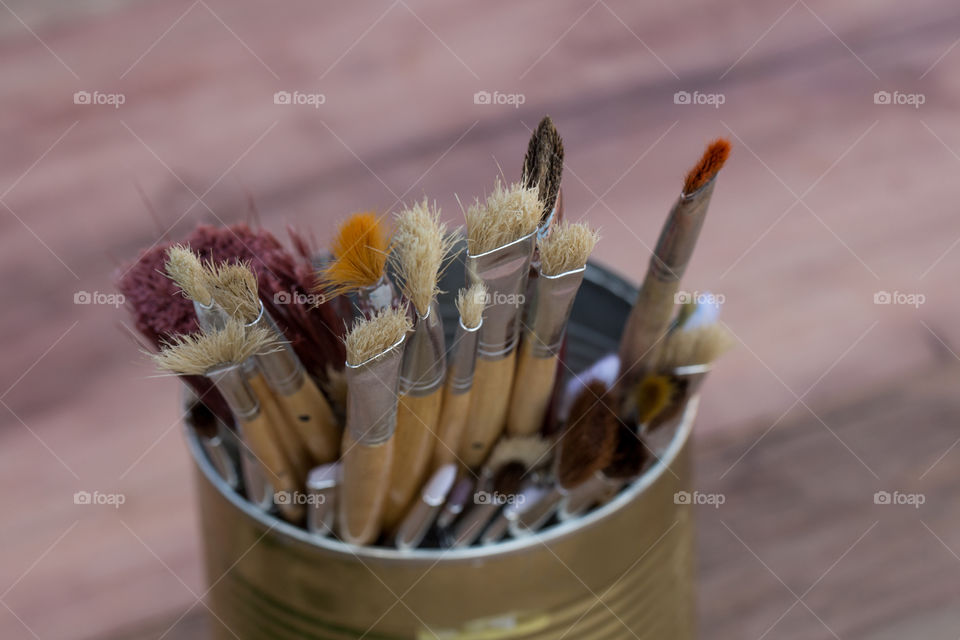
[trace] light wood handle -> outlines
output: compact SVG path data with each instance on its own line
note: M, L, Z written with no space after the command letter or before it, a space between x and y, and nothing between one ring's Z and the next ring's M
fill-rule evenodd
M391 532L401 521L406 514L410 505L417 496L426 478L434 448L443 395L442 390L438 389L431 394L424 396L400 395L398 403L396 431L393 437L395 463L392 468L387 499L384 509L383 528Z
M679 281L664 282L648 275L643 284L629 315L620 343L621 374L622 384L626 387L637 379L654 360L659 343L668 329L675 310L675 296L679 289Z
M460 463L459 452L460 446L467 423L471 394L470 390L460 393L454 393L449 388L445 388L437 432L438 436L430 469L435 470L447 463Z
M255 417L241 423L241 437L264 470L266 477L276 492L286 492L292 494L300 490L299 484L275 436L267 414L261 410ZM301 522L305 514L304 507L292 500L285 504L278 504L282 517L293 523Z
M557 368L557 359L556 355L542 358L534 355L529 342L525 342L518 358L517 370L512 391L507 423L507 431L510 436L529 436L540 431L552 394Z
M377 445L369 446L356 443L346 430L342 442L341 481L340 494L337 501L338 507L337 525L340 537L346 542L360 545L369 544L376 540L381 530L382 516L394 453L393 438Z
M329 404L315 383L308 375L304 374L302 387L288 396L277 395L277 399L311 456L314 465L332 462L338 457L341 433Z
M257 397L261 407L261 412L266 416L272 431L282 450L297 481L298 486L302 486L310 469L310 463L307 451L292 423L285 412L280 406L276 396L260 373L247 379L250 387Z
M477 468L483 463L504 428L508 410L516 360L516 349L506 357L498 360L489 360L479 357L477 361L472 389L467 431L461 443L460 457L470 468Z

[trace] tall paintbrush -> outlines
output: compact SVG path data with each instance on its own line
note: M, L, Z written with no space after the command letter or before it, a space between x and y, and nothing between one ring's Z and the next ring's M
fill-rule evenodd
M476 362L477 341L482 321L482 314L487 301L486 287L480 282L459 291L456 303L460 316L451 352L438 427L438 439L434 452L432 466L435 470L446 463L460 462L457 454L468 422L470 401Z
M446 369L443 325L436 298L439 291L437 281L452 241L446 234L446 227L439 219L440 211L425 199L398 214L392 241L391 254L403 295L410 303L414 316L412 333L407 339L400 378L400 391L394 447L395 460L383 520L384 528L392 530L403 518L426 478L437 435Z
M682 191L662 230L643 283L628 319L620 344L621 374L625 385L631 386L648 371L656 360L656 348L670 326L680 281L690 260L703 224L715 185L717 175L730 153L730 143L722 138L711 143L697 165L687 174Z
M516 185L505 188L498 179L493 190L483 205L477 202L466 211L468 248L466 259L467 276L470 284L482 282L490 292L491 302L484 310L478 345L478 356L470 405L470 422L467 436L461 446L460 458L469 466L477 467L483 462L505 425L514 375L518 337L518 325L537 229L544 208L535 190Z
M249 386L243 363L256 354L270 351L278 346L276 334L262 327L250 327L230 318L222 329L207 333L177 336L165 345L160 353L152 356L159 369L183 375L203 375L210 379L227 401L238 423L241 438L257 458L274 487L279 491L296 492L299 488L299 483L274 435L266 413L262 410L257 396ZM291 501L277 505L285 519L296 523L302 520L304 513L302 506Z
M338 227L332 245L333 260L319 274L320 285L331 296L355 293L357 297L357 304L361 312L368 315L392 306L396 300L396 291L386 272L389 244L389 235L381 219L371 212L353 214Z
M346 336L348 394L347 403L347 421L342 443L341 492L338 501L337 527L340 537L348 543L369 544L379 536L394 455L393 437L396 427L399 377L405 339L412 326L405 309L385 309L369 319L358 320Z
M332 462L337 456L341 434L330 406L315 382L306 372L292 349L286 343L280 348L256 356L256 362L267 383L275 394L279 405L316 464ZM282 333L265 309L258 295L257 280L252 271L244 265L220 265L211 275L210 282L216 300L229 314L251 326L263 327L282 337Z
M539 240L541 265L536 283L536 292L527 320L520 352L507 423L507 432L511 435L530 435L540 430L549 405L556 378L559 352L575 297L582 282L587 260L598 240L598 234L586 225L561 223L555 227L547 237Z

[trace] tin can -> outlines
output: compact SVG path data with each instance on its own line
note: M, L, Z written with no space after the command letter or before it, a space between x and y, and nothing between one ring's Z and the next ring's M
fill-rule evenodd
M694 571L692 505L682 497L691 491L690 433L697 406L696 396L687 405L672 438L655 463L611 501L581 517L556 524L532 536L467 549L419 549L404 551L379 547L359 547L314 536L250 505L218 475L189 429L186 436L197 465L197 488L209 590L206 597L216 638L250 640L340 640L366 638L373 640L520 640L691 639L695 636ZM632 302L633 287L604 269L591 265L571 317L568 365L575 371L614 349Z

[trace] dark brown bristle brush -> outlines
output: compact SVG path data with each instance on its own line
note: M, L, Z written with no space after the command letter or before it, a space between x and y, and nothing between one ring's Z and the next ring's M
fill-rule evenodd
M562 140L550 116L545 116L540 122L529 141L523 164L522 183L526 188L537 189L538 196L543 205L543 210L540 227L544 229L560 219L555 214L554 209L560 194L564 157L564 149Z
M622 385L628 388L651 369L656 360L658 345L669 328L674 313L675 301L681 279L689 263L706 216L718 173L728 158L731 144L725 139L717 139L710 144L698 163L687 174L682 191L663 227L642 285L627 322L620 344L621 372Z

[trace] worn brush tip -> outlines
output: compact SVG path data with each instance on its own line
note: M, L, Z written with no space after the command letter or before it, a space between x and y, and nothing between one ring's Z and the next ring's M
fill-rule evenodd
M713 323L690 329L672 332L661 348L661 352L658 356L658 368L662 371L669 371L680 367L698 365L710 365L733 346L734 340L730 332L723 324Z
M258 353L266 353L280 346L280 342L274 333L263 327L249 327L231 317L222 329L208 333L198 333L175 336L162 344L161 352L150 355L159 369L181 375L202 375L219 366L226 366L239 363Z
M362 318L357 321L346 336L346 347L347 363L352 366L357 366L386 351L401 341L412 328L412 323L405 308L387 308L368 318Z
M660 414L670 403L675 391L675 386L669 376L661 375L650 375L641 380L634 389L633 397L636 407L638 424L648 424Z
M603 470L604 475L613 479L627 479L638 476L642 470L645 463L649 456L649 452L643 441L632 428L621 422L617 431L617 443L610 463Z
M372 212L355 213L338 226L331 250L334 260L319 274L321 286L326 289L329 295L336 296L376 284L384 275L389 245L389 234L384 223Z
M539 242L541 264L540 273L546 276L555 276L584 267L599 238L599 234L587 225L583 223L562 223L554 226L547 237Z
M692 194L710 181L720 170L724 165L730 153L731 147L729 140L722 138L718 138L709 144L698 164L690 170L686 176L683 188L683 194Z
M544 207L542 202L538 199L536 188L529 188L519 183L506 186L497 177L493 190L482 203L478 200L466 210L468 250L473 255L484 253L513 242L534 232L539 224Z
M223 262L218 265L208 264L206 283L217 302L230 316L245 323L251 323L259 317L261 308L257 276L248 262L235 263Z
M477 328L480 324L482 320L482 315L488 300L488 292L485 284L481 282L477 282L464 289L460 289L456 301L456 307L460 314L460 318L464 327L471 330Z
M557 455L557 481L562 487L573 488L588 480L593 474L609 465L616 447L619 422L615 413L609 407L605 398L606 388L602 383L593 382L585 388L574 402L566 430L561 438Z
M511 461L499 467L494 474L492 481L492 485L497 492L505 496L513 496L519 492L525 477L528 471L528 467L522 463L517 461Z
M409 299L420 316L426 315L435 296L439 293L438 278L442 270L444 259L450 250L455 238L446 234L446 225L440 222L440 211L436 204L432 205L425 199L402 211L397 217L390 253L404 296Z
M205 306L209 306L213 300L207 284L203 266L198 257L192 252L188 246L177 244L167 249L166 260L164 267L166 275L176 283L186 297Z
M545 116L540 122L530 139L524 161L522 182L527 188L537 189L539 198L544 205L541 220L549 215L555 205L561 185L564 155L563 142L550 116Z

